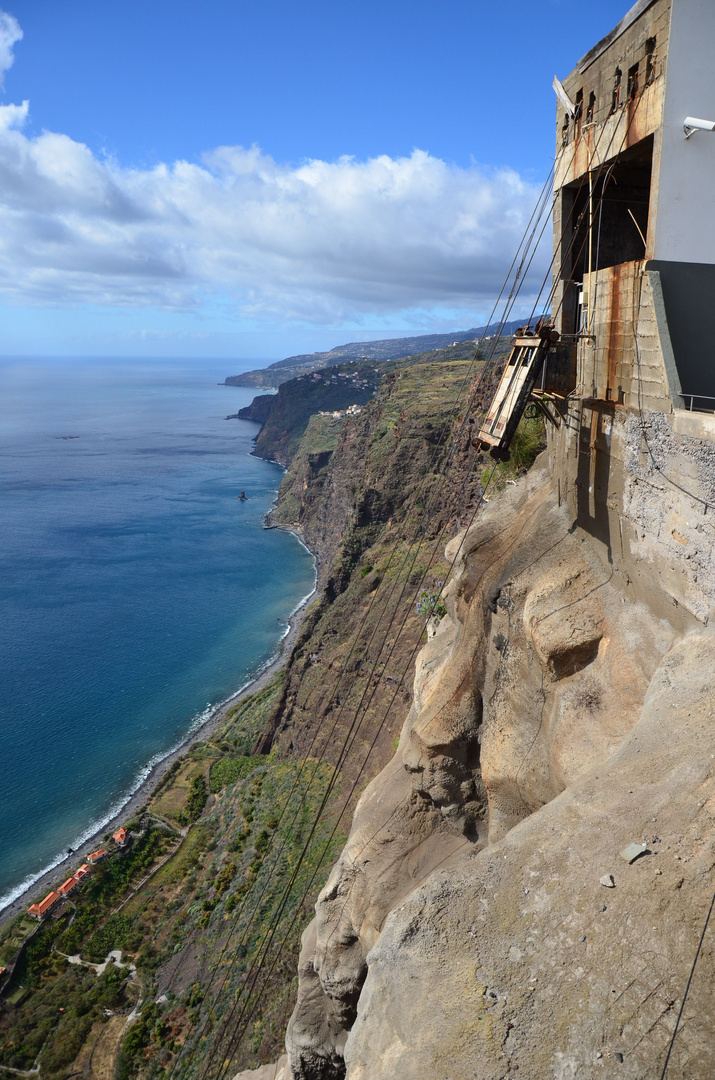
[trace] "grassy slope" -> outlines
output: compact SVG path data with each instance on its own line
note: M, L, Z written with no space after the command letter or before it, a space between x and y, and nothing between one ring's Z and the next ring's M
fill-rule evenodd
M339 347L328 352L298 355L276 363L264 368L229 377L226 381L228 385L253 386L260 388L279 387L290 380L311 372L358 360L373 363L399 359L409 362L415 356L424 354L424 350L444 349L451 344L450 337L457 341L455 335L431 335L422 337L353 344ZM474 332L464 347L474 349ZM458 336L460 340L467 335L470 331Z
M344 424L344 419L330 416L312 415L296 452L292 457L285 476L281 482L278 505L270 514L271 523L277 525L290 525L299 524L304 493L310 486L312 498L319 497L322 485L320 479L339 441Z
M475 339L480 339L485 327L475 329L453 332L449 334L423 335L415 337L346 344L329 351L297 355L274 363L265 368L247 372L225 379L228 385L262 388L274 388L301 374L354 359L367 359L373 362L401 358L410 362L426 351L442 351L456 340L473 349ZM512 333L519 320L506 323L504 328L507 334Z
M310 417L321 411L342 410L353 404L363 405L371 399L383 377L401 369L417 365L466 361L471 362L474 356L474 341L469 341L411 356L376 362L345 363L315 371L310 375L301 375L283 383L277 394L271 397L258 396L253 404L239 413L241 417L261 420L263 426L257 438L256 453L260 456L275 460L287 466L291 461L307 428ZM507 348L510 339L502 338L494 346L494 356L501 356ZM356 387L355 380L369 385Z

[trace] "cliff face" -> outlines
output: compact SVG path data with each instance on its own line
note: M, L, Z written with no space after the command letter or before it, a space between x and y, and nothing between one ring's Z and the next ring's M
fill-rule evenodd
M316 422L320 414L346 410L351 406L362 406L371 400L385 378L405 369L426 365L470 364L474 358L474 341L457 341L445 347L405 356L397 351L374 349L375 357L386 351L393 359L367 359L363 357L339 363L333 356L331 367L315 364L310 369L282 381L277 394L256 396L250 406L239 411L239 418L259 421L263 425L256 439L256 454L288 467L299 450L312 417ZM509 351L509 338L503 335L490 343L490 354L497 359ZM425 344L445 336L424 338ZM375 343L375 346L394 345L394 342ZM320 358L334 354L314 354ZM416 343L424 339L408 339ZM352 479L348 487L356 487ZM280 496L283 503L284 488Z
M275 405L275 394L264 394L255 397L249 406L243 408L236 414L236 418L252 420L261 424L265 424L269 417L272 409Z
M243 418L260 420L262 426L256 440L256 454L287 466L298 448L311 416L323 411L345 410L352 405L364 405L372 398L380 382L380 374L373 365L354 363L300 376L282 385L276 395L261 395L246 409L239 414Z
M353 810L365 783L389 763L410 706L415 657L426 623L415 609L414 597L421 581L431 584L444 574L443 541L467 518L480 490L483 460L468 440L455 449L448 483L440 474L454 419L454 404L476 370L469 361L443 361L399 368L384 379L376 396L356 415L312 417L284 479L276 513L279 523L299 526L320 558L321 594L310 606L284 670L268 687L229 712L226 722L158 798L156 813L174 813L191 768L205 767L212 795L186 841L195 846L170 873L172 885L152 898L151 928L145 930L158 955L147 999L168 998L158 1009L170 1019L177 1075L215 1074L219 1062L230 1062L232 1073L279 1057L295 996L300 932L310 921L316 897L343 844ZM131 1076L149 1080L167 1057L160 1039L154 1036L132 1056ZM324 1021L341 1048L354 1001L345 1013ZM342 1052L333 1049L319 1067L343 1070ZM244 1012L250 1019L240 1031L236 1024ZM323 814L314 831L314 819L324 800ZM295 882L283 893L295 870Z
M135 848L91 877L100 892L77 895L78 914L42 928L16 975L31 996L2 1015L2 1064L29 1074L39 1053L49 1080L85 1073L88 1048L122 1080L221 1075L262 1064L254 1079L484 1080L511 1075L589 1079L605 1064L636 1080L659 1076L681 1010L667 1078L703 1080L713 1075L713 927L697 950L715 885L715 647L710 613L715 606L715 423L701 414L636 411L607 402L569 402L536 465L519 479L531 422L522 428L511 466L501 466L476 517L486 463L467 432L453 445L456 412L476 369L466 360L424 357L413 365L397 364L357 415L311 417L282 484L274 523L299 527L320 557L320 595L311 605L284 671L228 713L221 727L174 765L134 824L160 851ZM57 959L78 950L98 962L112 946L137 963L137 980L102 983ZM415 610L415 592L448 579L445 616L428 621ZM634 841L648 848L633 864L619 854ZM190 807L190 793L201 780L206 803ZM164 862L165 829L174 830L176 847ZM494 379L480 388L481 405L490 397ZM57 1001L68 1004L58 1027Z
M529 1077L590 1077L601 1064L618 1064L622 1076L643 1078L660 1074L715 886L715 643L707 616L715 598L713 535L702 503L712 500L715 456L707 443L679 436L663 414L616 415L598 440L594 473L586 477L578 448L579 411L574 407L529 476L485 508L474 525L449 543L446 555L455 564L445 617L418 657L411 706L395 757L359 799L349 840L317 902L315 921L303 936L299 997L286 1037L293 1077L348 1077L352 1080L496 1079L520 1069ZM668 1076L704 1078L715 1074L711 1029L713 939L705 940L671 1056ZM648 848L632 865L619 854L633 841Z
M333 761L347 731L360 716L367 695L370 703L352 750L341 770L345 783L354 776L369 744L368 728L386 718L373 754L387 757L409 707L413 660L425 624L413 608L419 582L431 585L446 572L439 537L455 530L480 491L481 471L479 454L467 442L455 456L448 483L442 482L441 468L453 419L450 409L464 382L474 371L468 361L418 365L387 375L376 397L361 413L334 421L327 417L313 417L304 440L285 477L271 522L299 527L311 549L318 553L320 598L307 615L286 674L283 695L262 747L276 746L280 753L301 753L316 737L319 748L330 734L326 752Z
M4 984L16 1004L0 1011L0 1064L31 1074L40 1053L43 1078L65 1080L80 1073L92 1080L155 1080L159 1075L213 1077L279 1058L295 997L300 934L311 919L315 900L342 848L352 812L364 785L389 762L410 706L414 659L426 627L413 602L421 581L431 586L444 573L443 542L469 513L480 489L483 460L468 440L454 450L448 483L440 476L456 403L479 366L454 357L454 348L409 367L400 362L358 414L313 417L287 472L276 516L300 526L320 555L323 592L311 605L285 669L228 710L219 726L170 767L144 807L124 823L138 838L127 851L113 852L73 895L73 906L38 929ZM121 949L123 968L109 967L102 977L61 957L78 953L93 964L104 960L109 950ZM27 926L21 917L2 929L3 963L18 958L15 934ZM331 1021L338 1040L352 1012Z

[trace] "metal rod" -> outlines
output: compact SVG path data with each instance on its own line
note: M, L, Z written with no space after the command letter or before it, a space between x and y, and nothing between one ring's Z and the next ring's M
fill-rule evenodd
M681 393L680 395L686 403L686 408L690 411L715 411L715 407L712 409L701 409L695 410L694 404L695 400L715 402L715 396L700 394ZM689 405L687 403L689 399Z

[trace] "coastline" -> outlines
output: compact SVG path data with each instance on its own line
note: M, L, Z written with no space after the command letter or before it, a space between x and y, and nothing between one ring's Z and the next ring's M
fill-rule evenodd
M305 542L299 529L286 529L292 532L314 559L315 571L315 583L313 588L289 615L287 629L279 643L276 652L257 675L228 698L213 708L204 721L189 731L184 739L151 767L144 778L111 817L95 829L89 837L49 869L42 873L15 898L0 909L0 927L24 910L35 897L48 891L71 872L102 841L105 834L112 831L142 808L173 763L184 755L195 743L203 741L219 727L229 710L245 698L261 690L286 663L292 650L308 605L317 594L318 559Z

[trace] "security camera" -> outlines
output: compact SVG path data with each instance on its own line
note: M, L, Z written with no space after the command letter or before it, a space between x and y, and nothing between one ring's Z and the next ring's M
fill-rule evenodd
M715 121L706 120L693 117L685 117L684 126L685 137L688 138L697 130L710 131L715 131Z

